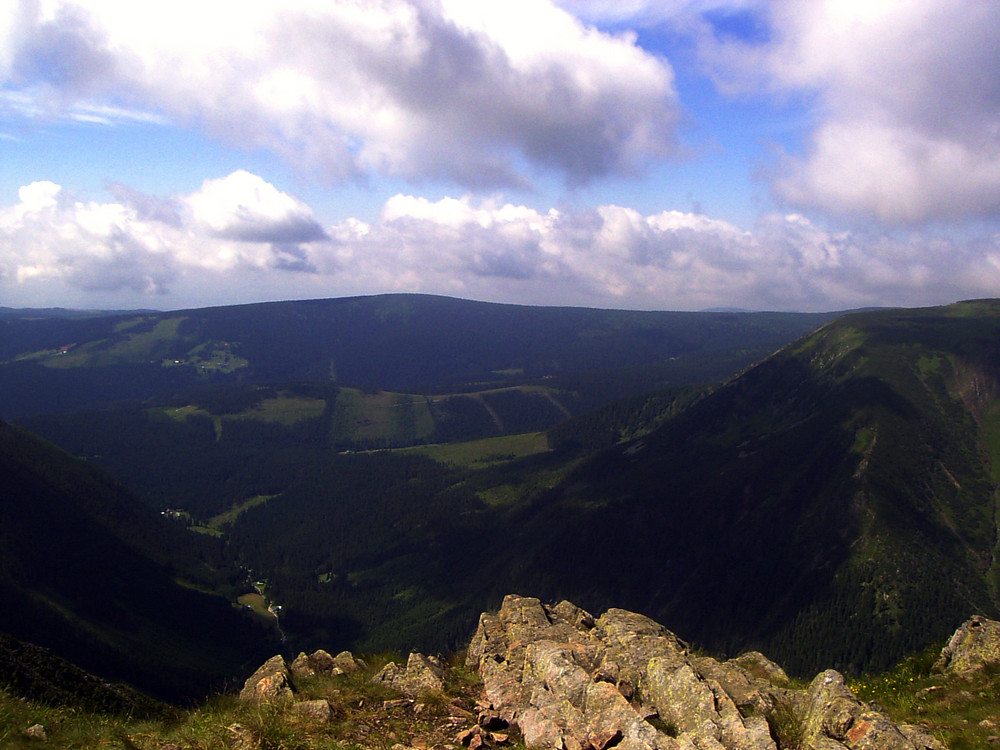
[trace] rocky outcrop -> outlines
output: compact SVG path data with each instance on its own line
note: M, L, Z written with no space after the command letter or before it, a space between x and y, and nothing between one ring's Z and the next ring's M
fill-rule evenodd
M943 649L935 667L944 671L955 673L963 673L974 672L987 666L1000 664L1000 623L980 615L975 615L960 626Z
M914 726L895 724L882 713L860 703L846 685L842 676L834 670L826 670L813 680L806 694L801 729L802 747L823 750L830 748L846 747L852 750L914 750L943 750L944 746L931 736Z
M391 661L372 678L373 682L386 685L413 698L433 692L440 692L444 690L444 667L436 657L428 656L418 653L411 653L408 658L407 665L405 669Z
M355 658L350 651L342 651L336 656L332 656L324 650L320 649L311 654L299 653L290 666L290 671L295 678L312 677L316 675L329 675L354 674L365 668L365 664L362 660Z
M292 674L288 664L280 654L270 658L247 679L239 696L241 700L254 702L269 703L293 699L294 691Z
M355 673L365 668L365 663L346 650L334 657L324 650L318 650L311 654L301 653L289 664L281 654L270 658L247 679L240 693L240 700L269 703L284 701L294 701L296 692L295 681L314 677L318 675L332 676ZM314 714L323 713L323 709L313 706L308 712Z
M612 608L597 618L567 601L550 607L533 598L510 595L497 613L484 613L468 650L467 665L478 671L483 686L452 672L436 657L411 652L404 667L391 661L367 681L391 688L397 695L376 691L376 700L342 699L341 689L352 683L314 679L352 674L367 667L347 651L333 657L325 651L299 655L290 665L279 655L267 661L243 686L242 700L282 704L301 721L324 725L345 714L359 729L365 748L376 737L393 735L395 750L432 747L501 748L513 741L542 750L947 750L920 727L896 724L875 705L860 702L835 670L822 671L806 688L796 688L779 666L756 651L727 661L696 654L687 644L655 621L636 613ZM949 669L989 663L996 646L993 622L974 617L959 630L945 651ZM240 738L257 736L234 724L232 747L238 747ZM397 736L409 718L414 728Z
M776 750L786 746L814 750L887 748L891 750L940 750L941 744L915 727L899 727L882 713L857 701L837 672L825 671L805 690L792 690L782 669L756 652L726 662L695 655L685 643L654 621L636 613L612 608L598 619L567 601L550 608L533 598L510 595L497 614L483 613L468 652L468 665L478 670L483 680L486 701L499 717L519 727L528 746L563 750Z

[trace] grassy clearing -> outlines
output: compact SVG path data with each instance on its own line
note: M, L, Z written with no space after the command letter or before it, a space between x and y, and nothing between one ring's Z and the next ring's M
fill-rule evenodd
M240 414L239 418L258 420L277 423L288 426L303 420L321 416L327 403L322 399L304 397L281 393L275 398L264 399L259 405Z
M278 495L258 495L234 506L228 510L211 518L205 525L210 530L220 530L225 526L231 523L241 514L249 509L264 504Z
M178 337L179 326L187 318L181 317L160 319L149 331L129 334L128 330L145 322L145 319L129 321L119 331L120 335L108 340L89 341L78 347L69 347L58 352L53 356L44 358L44 366L62 369L85 366L98 366L130 362L134 363L160 359Z
M248 607L257 615L269 622L273 621L274 615L269 611L267 603L264 597L258 593L249 593L238 596L237 601L241 606Z
M491 466L549 450L548 440L545 433L538 432L488 438L468 442L428 445L405 449L425 455L437 462L454 466L471 468Z
M334 445L345 441L393 444L401 444L428 437L434 430L434 422L425 398L421 396L383 391L368 393L356 389L342 388L338 394L331 429L331 438Z
M193 404L189 404L181 407L171 408L158 408L151 411L162 415L175 421L181 422L185 421L188 417L197 415L204 416L211 416L208 412Z

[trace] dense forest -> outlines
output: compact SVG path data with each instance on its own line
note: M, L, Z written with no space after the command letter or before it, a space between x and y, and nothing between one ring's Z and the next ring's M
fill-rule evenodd
M595 383L615 372L601 369L528 382L398 391L323 381L204 383L117 407L22 417L21 423L114 476L150 509L171 509L175 532L200 540L174 576L230 597L258 590L276 607L289 648L450 650L464 644L478 614L511 591L573 601L594 612L614 605L644 612L714 652L760 649L800 675L831 666L848 671L880 669L950 632L969 612L998 612L996 466L1000 465L1000 304L983 302L920 311L882 311L845 316L716 382L670 386L583 408L597 390L572 389L573 378ZM219 359L232 365L233 342ZM621 374L652 371L628 364Z

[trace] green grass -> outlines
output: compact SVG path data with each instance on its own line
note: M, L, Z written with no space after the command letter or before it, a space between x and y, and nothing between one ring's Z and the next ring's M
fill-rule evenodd
M248 593L242 595L237 598L238 603L243 606L252 608L253 612L269 623L274 620L274 615L269 611L267 603L264 597L258 593Z
M17 698L0 686L0 746L6 750L68 750L72 749L159 750L169 744L192 750L229 750L235 746L265 750L347 750L353 748L388 748L397 743L409 746L438 746L452 742L457 727L448 720L456 700L470 710L481 686L477 674L452 662L444 692L434 691L418 697L414 705L385 708L382 702L402 697L387 686L371 683L372 676L388 661L406 664L398 654L380 654L364 657L367 667L354 675L319 676L296 679L297 700L328 700L332 712L331 721L321 722L295 711L289 703L272 705L241 702L232 694L214 696L197 707L171 710L158 719L135 720L122 716L107 716L67 708L53 707ZM24 731L37 723L46 728L45 742L24 737ZM511 750L523 750L523 746L514 744Z
M545 433L538 432L496 437L459 443L436 444L403 449L424 455L440 463L458 467L479 468L505 463L518 458L544 452L549 449L548 440Z
M337 444L345 441L365 443L403 444L428 437L434 431L434 423L426 400L421 396L380 391L376 393L367 393L356 389L342 388L337 397L331 432L332 443Z
M325 408L326 402L321 399L289 395L284 393L275 398L264 399L259 405L240 414L237 418L252 419L282 424L288 426L303 420L321 416Z
M224 512L213 517L205 524L208 529L215 531L219 531L225 526L232 523L241 514L249 509L264 504L278 495L258 495L236 505Z

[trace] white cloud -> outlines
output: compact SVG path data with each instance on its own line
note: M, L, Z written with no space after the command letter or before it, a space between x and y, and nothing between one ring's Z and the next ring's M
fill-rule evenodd
M19 203L0 210L0 276L9 283L49 281L88 291L166 294L182 276L207 272L313 271L304 246L327 238L305 204L250 173L239 171L218 180L207 180L200 191L188 196L160 199L142 194L118 184L110 188L117 201L106 203L76 201L54 183L41 181L20 188Z
M798 214L767 214L749 231L703 215L674 211L645 215L627 206L607 205L585 210L540 210L495 199L447 198L437 201L405 195L391 197L374 223L348 218L317 233L309 207L251 173L239 172L217 180L209 180L193 195L155 198L115 185L108 203L78 201L54 183L38 182L22 188L16 205L0 208L0 290L7 304L52 304L54 299L74 298L87 306L185 306L396 291L424 292L522 303L665 309L700 309L720 306L759 309L840 309L860 306L933 304L994 294L1000 283L1000 235L959 242L942 240L915 232L903 239L879 233L830 232Z
M295 0L278 4L180 0L170 3L124 3L117 0L18 0L0 22L0 85L24 115L67 114L98 120L170 118L248 148L267 148L303 167L335 180L374 172L413 179L446 178L471 187L527 185L537 170L553 170L571 183L584 183L602 175L632 172L673 151L677 107L670 65L638 47L633 36L600 34L545 0L467 2L420 0Z
M772 39L757 45L718 39L705 24L699 41L722 89L733 92L766 91L781 95L800 94L815 98L814 115L818 122L804 155L786 158L773 185L777 196L794 204L899 223L1000 216L1000 74L1000 4L978 0L913 0L909 2L824 0L805 3L794 0L773 0L767 7Z
M325 233L314 218L311 209L299 199L280 191L258 176L241 169L223 178L205 181L201 189L182 200L192 212L194 222L208 234L216 237L251 242L277 242L281 243L310 242L326 238Z

